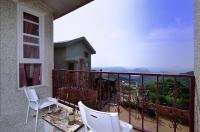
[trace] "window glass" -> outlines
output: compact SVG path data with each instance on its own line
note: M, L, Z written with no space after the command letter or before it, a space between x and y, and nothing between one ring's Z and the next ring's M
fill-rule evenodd
M39 23L39 17L32 15L28 13L24 12L23 14L24 18L25 19L38 23Z
M24 58L35 58L33 59L39 58L39 46L28 45L24 44L24 49L23 47L24 51L23 52Z
M39 25L34 24L26 21L24 21L24 28L23 29L24 33L25 33L38 36L39 34Z
M20 87L27 86L41 85L41 64L19 64L19 75L20 83L19 81Z

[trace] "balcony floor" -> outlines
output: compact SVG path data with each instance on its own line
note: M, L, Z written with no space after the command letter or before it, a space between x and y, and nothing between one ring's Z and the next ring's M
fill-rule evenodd
M160 116L159 119L159 131L164 132L171 132L175 129L172 128L172 122L165 118ZM156 118L151 118L145 115L144 118L144 128L145 130L149 130L153 132L156 132L157 125L156 124ZM131 123L136 126L142 126L142 121L140 113L136 110L135 109L131 109ZM129 113L128 108L123 108L125 107L120 106L120 111L119 115L120 119L126 122L130 121L129 120ZM177 132L189 132L189 126L179 124L177 130ZM117 108L116 106L114 107L106 105L103 110L104 111L117 112Z
M35 120L34 113L32 110L29 115L29 119L27 124L25 124L26 113L25 115L25 113L21 113L13 115L4 116L0 116L0 132L34 132ZM38 132L43 132L44 130L43 124L43 120L41 119L41 115L40 118L38 120Z

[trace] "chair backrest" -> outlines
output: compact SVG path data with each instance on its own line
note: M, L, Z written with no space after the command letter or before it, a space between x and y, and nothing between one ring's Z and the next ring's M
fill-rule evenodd
M30 101L34 102L39 100L39 99L35 90L36 89L31 88L31 89L27 87L23 87L25 94L29 102L32 102Z
M80 100L78 104L80 111L82 120L84 125L85 125L93 132L120 132L120 124L119 120L118 113L114 113L102 112L91 109L87 107L86 107Z

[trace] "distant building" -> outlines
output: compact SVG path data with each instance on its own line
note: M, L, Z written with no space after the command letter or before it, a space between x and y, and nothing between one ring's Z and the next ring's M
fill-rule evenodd
M90 44L85 37L81 37L73 40L61 42L58 42L54 43L54 68L56 69L60 69L77 70L91 70L91 56L92 54L96 54L96 52L92 46Z

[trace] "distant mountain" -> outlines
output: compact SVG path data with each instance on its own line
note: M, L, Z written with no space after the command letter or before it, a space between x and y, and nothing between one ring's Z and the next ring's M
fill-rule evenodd
M150 73L150 70L146 68L136 68L130 69L132 68L118 67L100 67L102 68L98 67L96 67L91 69L99 71L100 70L110 72L128 72L143 73Z
M173 73L177 74L181 73L188 74L192 74L193 72L186 68L176 67L164 68L154 67L144 68L146 67L130 68L122 67L118 66L120 67L95 67L91 69L99 71L101 68L103 71L112 72L127 72L142 73L169 73L173 74Z
M131 70L134 72L143 73L151 73L151 71L149 69L145 68L136 68Z
M183 74L194 75L194 71L188 71L190 72L180 73Z
M95 70L100 71L98 70L102 69L102 71L111 72L122 72L137 73L154 73L149 70L150 69L144 68L133 68L133 69L121 67L105 67L101 68L97 67L92 69ZM147 84L152 82L156 82L156 77L152 76L144 76L144 84ZM141 76L131 76L131 83L136 82L138 82L138 85L141 85L142 83ZM120 80L123 80L127 82L129 81L129 76L127 75L121 75L119 76ZM184 74L193 75L194 73L193 71L189 71L187 72L175 72L178 74ZM173 72L163 71L158 71L155 73L169 73L173 74ZM113 74L114 75L110 75L110 78L116 78L117 80L118 76ZM105 78L107 78L107 75L105 75Z
M127 68L121 67L96 67L91 69L95 70L100 71L100 70L110 72L123 72L121 71L126 72L127 70Z

